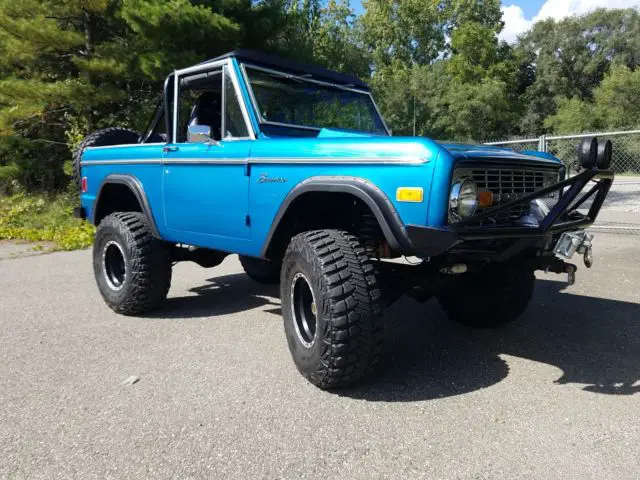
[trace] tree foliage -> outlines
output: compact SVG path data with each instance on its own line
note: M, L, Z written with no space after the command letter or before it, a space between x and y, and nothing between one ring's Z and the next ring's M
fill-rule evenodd
M475 139L508 134L515 117L517 97L514 93L517 86L519 65L516 52L498 41L497 35L502 29L500 2L496 0L473 1L459 0L407 2L413 9L405 13L406 3L398 0L370 0L365 6L376 4L375 17L367 11L363 18L364 38L380 38L380 32L387 31L386 43L376 45L369 41L374 65L372 82L384 112L396 134L410 135L414 133L442 138ZM402 27L396 31L387 28L384 16L379 14L381 6L402 16ZM422 30L423 36L416 43L407 32L421 31L423 18L436 18L430 29Z
M276 38L287 18L281 1L271 0L256 3L249 0L20 0L0 0L0 178L12 176L21 183L33 188L55 189L63 186L66 181L63 165L70 157L70 149L90 130L109 125L123 124L138 129L143 129L158 98L163 77L170 71L223 53L239 46L269 46Z
M545 131L545 119L555 114L559 106L558 101L565 103L562 99L575 97L580 100L591 100L595 89L614 65L623 65L634 71L640 63L640 13L633 9L621 10L598 10L586 16L572 17L559 21L547 20L536 23L530 31L522 37L517 47L534 67L535 76L523 99L526 109L521 121L521 128L526 133L536 133ZM586 123L582 128L587 129L592 126Z
M276 52L284 56L322 65L330 69L367 78L370 74L370 57L363 47L359 34L359 24L348 0L289 0L284 7L287 21L279 40L274 46Z
M0 0L0 190L12 182L34 189L61 189L68 180L64 165L70 158L70 150L88 131L105 126L122 125L142 130L157 101L166 73L240 47L255 48L356 75L370 82L384 117L397 135L427 135L439 138L484 140L512 135L636 127L638 123L640 84L640 14L635 9L599 10L585 16L538 22L513 45L497 39L503 26L499 0L363 0L364 13L357 17L347 0L19 0Z
M545 119L545 126L554 132L563 133L568 133L585 130L592 131L603 129L613 130L634 129L640 126L640 81L640 68L634 71L623 65L616 65L605 77L601 83L593 91L592 99L582 100L577 97L569 98L565 97L557 99L558 107L557 113Z

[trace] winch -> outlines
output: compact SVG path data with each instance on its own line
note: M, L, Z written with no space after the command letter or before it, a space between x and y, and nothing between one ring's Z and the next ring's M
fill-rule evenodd
M559 258L565 260L571 259L575 253L583 255L584 264L587 268L591 268L593 264L592 242L594 235L584 231L575 231L573 232L566 232L561 235L554 249L554 254Z

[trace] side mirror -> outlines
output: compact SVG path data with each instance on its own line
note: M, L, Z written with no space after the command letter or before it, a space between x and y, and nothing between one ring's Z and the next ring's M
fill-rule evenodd
M597 158L597 165L598 169L606 170L610 167L612 159L612 143L610 140L606 140L606 141L598 145Z
M206 125L188 125L187 139L188 143L215 143L211 136L211 128Z
M596 166L598 159L598 142L596 137L587 137L582 140L578 146L578 159L582 167L586 169L592 169Z

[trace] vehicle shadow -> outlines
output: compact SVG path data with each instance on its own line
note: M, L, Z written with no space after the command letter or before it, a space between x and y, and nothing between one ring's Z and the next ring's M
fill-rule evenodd
M279 287L275 285L262 285L252 280L245 274L232 274L224 276L207 279L207 283L203 285L189 289L194 295L179 297L169 297L161 309L150 313L155 318L185 318L212 317L237 313L269 305L273 307L265 311L280 315L280 302L271 300L279 297Z
M383 350L377 371L371 379L355 387L334 392L340 395L372 401L411 401L432 399L458 395L486 388L503 380L510 373L507 363L500 355L506 354L547 364L562 369L562 375L553 381L558 384L577 383L586 391L605 394L628 395L640 392L640 304L585 296L566 291L564 282L537 280L533 302L522 318L503 329L487 330L472 329L450 322L434 300L422 305L410 299L402 299L385 312L386 331ZM258 284L242 273L208 279L208 283L190 290L198 295L168 298L165 308L152 314L156 318L179 318L212 317L231 314L258 308L278 316L281 312L278 286Z
M378 376L364 384L337 393L345 396L373 401L412 401L438 398L462 394L488 387L499 382L509 374L508 364L499 356L505 354L544 363L561 369L563 373L554 383L560 384L577 383L586 391L605 394L628 395L640 392L640 308L638 304L579 295L563 292L565 283L543 280L538 280L533 301L524 316L503 330L475 330L449 322L435 301L422 305L405 299L389 310L386 321L388 326Z

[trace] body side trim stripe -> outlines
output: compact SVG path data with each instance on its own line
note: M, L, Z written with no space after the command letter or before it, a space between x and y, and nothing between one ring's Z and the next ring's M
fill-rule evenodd
M159 159L140 159L136 160L118 159L112 160L90 160L81 162L81 166L102 165L111 165L134 164L161 164L163 160Z
M246 164L248 160L244 157L218 157L216 158L167 158L163 159L162 163L165 164L233 164Z
M237 164L241 164L243 165L247 163L247 158L182 158L160 159L155 158L153 159L128 160L126 159L102 160L90 160L81 162L83 166L98 165L114 165L129 164L133 165L138 164L219 164L224 165Z
M183 163L200 164L243 164L247 163L256 164L378 164L382 165L387 164L400 164L417 165L428 163L429 159L413 157L362 157L358 158L336 157L328 157L320 158L310 157L284 158L257 157L255 158L194 158L148 159L123 159L101 160L89 160L80 162L82 166L97 165L122 164L179 164Z
M313 164L318 163L358 164L362 163L371 164L421 164L430 162L427 158L411 157L356 157L352 158L344 157L306 157L288 158L284 159L267 157L253 157L249 160L253 164L257 164L266 163L271 164L294 163L309 163Z
M87 147L84 151L95 150L101 150L117 148L143 147L146 146L155 146L166 145L166 142L155 142L153 143L141 143L129 144L111 145L103 146Z

